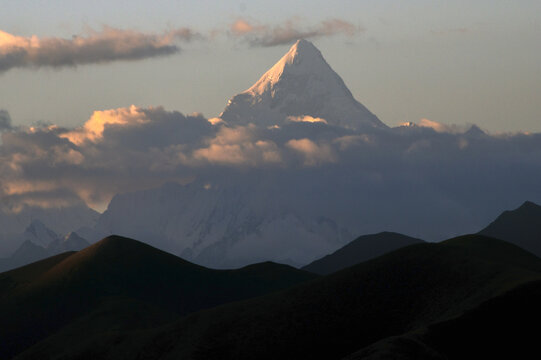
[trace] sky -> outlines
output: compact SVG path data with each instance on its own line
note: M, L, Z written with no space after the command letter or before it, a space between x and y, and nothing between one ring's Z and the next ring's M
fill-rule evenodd
M474 124L493 132L541 132L541 48L538 44L541 33L541 2L532 0L506 1L435 1L421 0L399 1L380 0L366 1L216 1L94 1L1 1L0 31L22 39L58 40L47 44L51 47L58 46L60 40L68 42L64 50L76 59L51 58L46 48L33 57L0 60L0 109L8 112L14 125L45 123L74 127L83 125L95 111L120 108L158 106L185 114L201 113L208 118L219 115L231 97L249 87L285 53L294 40L269 42L268 34L298 33L305 35L319 48L330 65L344 80L356 98L390 126L427 119L446 124ZM147 42L129 54L117 46L115 58L92 58L88 51L91 39ZM84 44L74 50L75 39L79 39Z

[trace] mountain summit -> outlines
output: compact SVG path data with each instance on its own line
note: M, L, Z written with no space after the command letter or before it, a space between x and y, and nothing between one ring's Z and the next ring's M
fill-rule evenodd
M280 125L292 121L301 121L306 118L311 119L316 119L327 124L357 130L364 130L387 127L365 107L355 99L340 77L327 63L318 49L310 42L306 40L298 40L283 57L250 88L232 98L220 116L225 121L231 124L244 125L250 123L267 126Z

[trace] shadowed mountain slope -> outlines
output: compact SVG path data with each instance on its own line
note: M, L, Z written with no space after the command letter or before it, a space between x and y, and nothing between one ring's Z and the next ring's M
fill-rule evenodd
M425 329L399 336L391 337L380 341L344 358L344 360L364 360L387 359L418 360L465 359L526 358L538 352L538 333L536 329L541 319L541 309L538 305L541 301L541 281L535 281L518 287L485 302L471 310L456 318L434 324Z
M20 355L21 359L45 355L71 357L91 356L95 358L220 359L287 359L310 358L338 359L385 338L399 335L438 322L449 320L482 303L522 284L541 279L541 260L507 242L476 235L471 235L436 244L423 243L409 246L321 278L279 292L194 313L170 324L144 331L117 331L72 343L70 347L63 346L78 333L83 335L82 322L36 345Z
M410 245L423 242L422 240L391 232L383 232L381 233L361 236L351 242L333 253L315 261L303 267L302 269L311 272L322 275L326 275L374 258L394 250Z
M134 240L116 236L111 236L79 252L62 254L0 275L0 334L3 344L0 348L0 358L8 358L36 342L50 336L65 326L85 318L95 320L84 323L85 329L93 329L97 332L153 326L194 311L233 301L263 294L314 278L312 274L283 265L271 263L258 264L237 270L217 271L198 266Z
M479 232L479 234L505 240L531 252L541 258L541 206L531 202L527 201L518 208L514 210L504 212L485 228Z

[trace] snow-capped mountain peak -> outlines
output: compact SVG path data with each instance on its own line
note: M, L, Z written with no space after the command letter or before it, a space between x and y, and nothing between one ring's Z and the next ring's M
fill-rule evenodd
M47 227L39 220L33 220L23 233L23 237L24 241L29 241L37 245L45 248L54 241L58 239L58 235Z
M83 249L90 245L88 241L80 236L75 232L70 232L60 239L60 238L48 245L48 251L52 254L56 254L68 251L78 251Z
M320 51L310 42L304 39L297 41L283 57L270 69L251 87L242 93L247 93L257 95L263 95L266 91L271 91L270 97L277 94L271 90L276 90L277 86L281 80L291 74L301 75L303 73L307 75L318 74L322 75L326 77L332 74L332 70L324 59ZM344 84L343 90L351 95Z
M379 119L355 99L341 78L327 63L318 49L310 42L306 40L298 40L282 58L272 67L251 87L245 91L233 97L220 117L229 124L234 124L244 125L250 123L265 126L279 125L287 122L288 117L308 116L324 119L327 124L358 130L366 130L386 127Z

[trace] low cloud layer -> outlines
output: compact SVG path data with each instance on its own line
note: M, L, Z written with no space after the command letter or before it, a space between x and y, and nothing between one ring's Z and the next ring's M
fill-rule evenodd
M137 60L174 54L180 51L178 41L189 41L198 35L188 28L182 28L164 32L159 34L149 34L131 30L123 30L105 26L101 31L90 31L82 36L74 36L69 39L48 37L42 38L35 35L28 37L16 36L0 30L0 73L16 68L31 68L50 67L55 68L72 67L80 65L104 63L122 60Z
M69 129L53 126L11 128L9 114L0 111L2 128L0 151L0 201L11 209L18 209L25 205L55 208L83 201L96 208L103 208L115 193L152 188L169 181L185 183L199 179L214 186L224 182L230 173L249 180L251 174L265 173L287 184L290 177L292 186L302 186L297 179L306 179L307 186L318 178L319 196L343 196L345 204L352 199L361 200L373 209L372 217L382 222L379 226L385 229L385 218L399 215L409 203L435 211L438 207L456 210L466 223L480 214L475 210L483 203L488 207L496 201L502 206L526 200L541 201L538 185L541 181L541 134L521 134L489 135L476 128L465 131L426 120L415 126L405 126L369 133L361 133L327 124L321 121L290 121L279 127L264 127L253 124L237 126L205 118L197 114L188 116L158 107L148 108L132 107L97 111L81 127ZM396 208L396 214L383 212L390 201ZM308 115L298 118L312 120Z
M240 38L246 41L252 46L259 47L268 47L289 44L301 38L308 39L331 36L341 34L352 36L363 30L362 29L344 20L338 19L331 19L323 21L316 25L310 26L305 26L300 19L294 18L288 20L278 25L274 25L261 24L241 18L238 18L231 26L230 31L233 36Z

